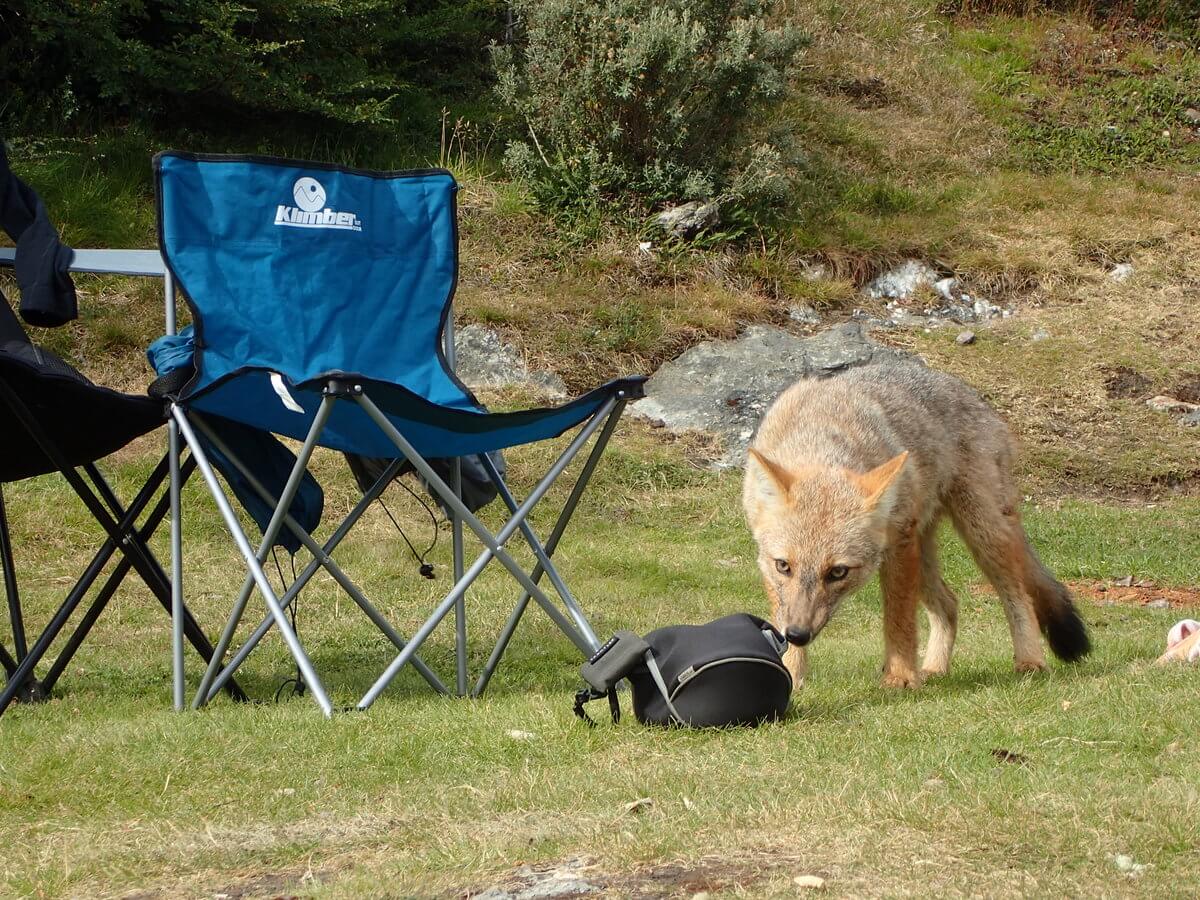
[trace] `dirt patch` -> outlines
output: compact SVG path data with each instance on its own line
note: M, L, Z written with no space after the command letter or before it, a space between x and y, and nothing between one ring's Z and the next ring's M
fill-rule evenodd
M1179 400L1189 403L1200 404L1200 374L1188 373L1166 393Z
M271 898L275 900L289 900L296 897L295 890L300 887L308 889L326 882L332 877L332 872L295 871L288 872L264 873L244 878L209 891L205 890L204 895L219 900L250 900L254 898ZM124 896L123 900L158 900L179 896L179 887L146 890Z
M1152 383L1148 377L1130 368L1122 366L1104 368L1104 385L1107 396L1111 398L1139 399L1149 395Z
M667 900L671 898L691 897L698 893L745 889L761 880L772 866L780 863L778 856L760 866L744 861L734 863L716 857L660 864L622 874L603 872L598 865L585 858L577 857L558 862L535 866L522 866L500 877L491 885L452 891L447 896L465 900L563 900L577 897L618 895L643 900Z
M1100 605L1116 605L1149 607L1166 599L1170 608L1200 608L1200 587L1162 587L1149 580L1139 580L1128 577L1120 579L1103 581L1093 580L1078 580L1065 582L1075 597ZM972 586L972 591L988 594L995 594L990 584L982 583Z
M1120 579L1113 581L1073 581L1067 583L1075 595L1101 605L1147 606L1158 601L1167 600L1171 608L1200 607L1200 588L1176 588L1160 587L1149 581L1126 579Z
M885 82L877 77L860 78L839 80L830 86L836 91L845 96L857 109L877 109L888 105L892 100L892 95Z
M696 862L660 865L611 882L611 886L632 896L646 900L661 898L689 897L701 892L714 892L748 887L762 878L765 873L761 868L714 859Z

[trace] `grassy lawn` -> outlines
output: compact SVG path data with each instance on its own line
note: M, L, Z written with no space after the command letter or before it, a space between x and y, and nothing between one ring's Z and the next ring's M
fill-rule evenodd
M323 719L309 698L270 699L294 669L277 635L268 638L238 676L259 703L239 707L223 697L198 715L170 711L169 627L157 604L131 581L121 590L48 704L14 708L0 720L0 897L462 896L535 882L540 871L564 867L609 897L795 896L795 875L821 875L830 894L861 896L1194 895L1200 787L1194 668L1155 669L1168 626L1191 611L1081 600L1096 650L1085 662L1018 678L1001 610L956 539L947 533L945 570L964 607L957 661L950 675L912 694L880 689L881 629L876 587L847 605L811 654L813 671L785 721L755 731L677 732L603 723L589 731L570 712L580 658L540 612L531 610L482 701L438 698L408 669L368 714ZM732 337L752 322L790 327L789 306L809 303L831 325L859 308L880 315L861 287L903 258L925 259L1015 315L982 328L969 348L954 343L957 328L873 333L972 383L1003 413L1020 440L1027 523L1040 555L1063 579L1089 586L1129 576L1195 597L1200 569L1200 440L1144 399L1200 391L1195 298L1200 281L1200 129L1188 116L1200 96L1200 60L1193 42L1075 14L949 15L947 9L1007 9L1021 4L845 1L785 5L812 40L793 96L767 128L792 136L796 202L771 231L733 245L665 246L643 221L557 218L537 211L482 138L446 147L263 144L252 138L153 135L137 125L13 140L12 159L75 247L154 245L150 154L165 148L310 156L379 169L448 163L462 183L459 317L486 324L576 391L610 375L649 371L701 340ZM601 635L766 608L740 510L738 476L699 469L705 445L623 425L558 555ZM141 392L150 378L141 350L162 331L159 284L80 275L80 322L35 336L105 384ZM90 557L97 529L57 479L6 486L30 620L43 624ZM337 703L353 704L391 658L391 647L326 576L318 576L300 600L299 630ZM403 633L412 633L449 585L449 534L439 536L436 581L424 581L383 511L373 508L336 556ZM187 600L210 633L216 633L243 576L199 480L187 487ZM470 662L477 673L518 593L508 577L489 569L471 598ZM326 491L326 522L338 521L358 498L342 458L321 452L315 466ZM108 461L122 497L130 497L162 451L154 437ZM387 497L417 547L428 543L430 522L405 493ZM421 653L445 679L453 676L453 632L447 621ZM514 484L527 490L550 450L511 453ZM1109 273L1127 262L1135 274L1120 282Z
M796 874L819 874L832 893L850 895L1182 894L1197 856L1200 745L1193 732L1195 672L1151 668L1168 627L1182 612L1084 604L1097 651L1084 662L1037 677L1016 676L1002 614L956 540L946 535L947 577L964 601L958 661L950 676L916 693L888 693L879 688L880 622L875 589L850 603L816 646L813 673L786 721L756 731L676 732L643 729L630 721L588 730L569 711L579 659L540 613L527 616L485 699L468 701L435 697L408 671L370 712L323 720L309 698L269 701L291 666L276 636L243 669L243 684L265 703L241 707L223 698L198 715L170 712L167 621L143 589L124 588L49 704L11 709L0 727L0 894L22 896L455 896L521 880L515 869L587 857L586 879L615 896L792 896ZM560 554L600 632L708 619L728 611L764 609L733 476L704 473L635 425L622 430ZM1029 505L1026 512L1038 550L1064 579L1148 578L1166 587L1193 584L1200 554L1194 541L1200 501L1179 499L1153 505L1106 506L1071 500ZM31 611L40 622L82 566L92 532L58 483L40 478L7 489ZM326 578L300 605L300 629L338 702L352 702L391 656L383 640ZM420 580L385 516L376 508L338 558L402 629L411 632L447 583L447 541L438 544L439 580ZM240 578L207 496L193 483L186 492L189 602L212 631ZM509 581L493 571L472 600L471 664L480 666L514 596ZM354 490L340 459L328 453L318 462L330 512L346 509ZM124 454L111 469L125 492L143 475L158 447L151 443ZM452 673L452 631L443 626L422 656L445 675ZM428 535L419 510L396 494L391 505L416 542ZM512 454L515 481L524 488L543 459L541 453ZM1147 866L1135 878L1116 868L1116 853ZM635 813L624 807L641 797L654 802Z

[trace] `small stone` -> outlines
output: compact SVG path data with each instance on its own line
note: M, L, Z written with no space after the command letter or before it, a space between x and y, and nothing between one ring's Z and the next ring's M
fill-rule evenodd
M903 309L894 309L889 316L889 322L898 327L920 327L926 324L925 318Z
M537 738L535 734L531 732L517 729L512 729L507 732L507 734L512 740L527 741Z
M1031 340L1035 342L1041 342L1049 339L1051 336L1048 331L1039 328L1032 333Z
M948 277L934 283L933 288L938 294L947 300L951 301L955 301L955 292L958 287L958 282L956 278ZM968 300L968 295L962 294L964 300Z
M1124 282L1133 275L1135 270L1133 265L1128 263L1120 263L1112 268L1108 273L1108 277L1115 282Z
M1200 427L1200 410L1196 410L1182 416L1179 420L1179 424L1185 427Z
M1117 854L1114 858L1114 862L1117 868L1122 872L1135 877L1141 873L1146 867L1144 864L1138 864L1132 857L1126 854Z
M1200 125L1200 109L1194 108L1187 108L1182 115L1183 119L1193 125Z
M819 876L813 875L801 875L796 877L792 880L796 886L803 889L823 890L825 886L825 879Z
M821 322L820 316L814 308L806 304L798 304L790 307L788 311L789 320L805 325L815 325Z
M976 337L975 333L968 330L958 334L955 340L957 344L965 346L975 343Z
M720 214L719 207L715 202L690 201L661 211L654 218L654 223L674 236L683 239L694 237L702 231L719 223Z
M866 286L865 293L874 299L895 298L906 299L922 287L931 287L943 280L929 265L917 260L909 259L896 268L877 277Z
M1200 410L1200 406L1173 398L1165 395L1158 395L1146 401L1146 405L1156 411L1170 413L1188 413Z
M1150 601L1146 604L1146 608L1159 610L1171 608L1171 603L1167 598L1161 597Z

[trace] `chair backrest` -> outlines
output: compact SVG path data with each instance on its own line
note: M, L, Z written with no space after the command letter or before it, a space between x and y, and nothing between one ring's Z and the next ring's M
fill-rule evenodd
M470 397L447 367L441 340L457 280L456 184L451 174L443 169L380 173L306 162L250 157L212 156L167 152L155 157L161 251L189 303L196 323L197 375L187 391L193 398L210 387L246 372L279 373L296 386L339 372L399 385L433 402L469 409Z

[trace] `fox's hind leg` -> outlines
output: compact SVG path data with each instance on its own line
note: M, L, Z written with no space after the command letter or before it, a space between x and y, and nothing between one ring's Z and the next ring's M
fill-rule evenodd
M1033 599L1026 587L1028 575L1028 546L1007 471L993 472L991 477L958 484L951 492L950 509L955 526L970 550L977 564L996 590L1004 610L1014 645L1014 661L1017 672L1038 671L1047 669ZM1005 461L998 461L998 467L1006 468Z
M930 628L929 637L922 669L922 675L943 675L948 672L957 630L959 601L956 596L944 582L940 569L936 536L937 523L933 523L921 537L921 600L926 609Z

